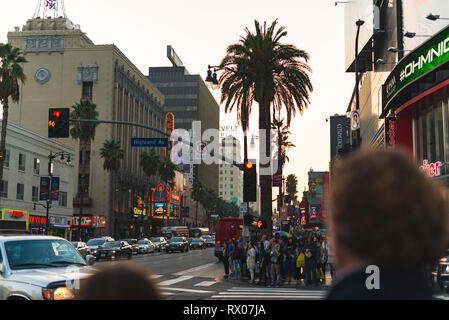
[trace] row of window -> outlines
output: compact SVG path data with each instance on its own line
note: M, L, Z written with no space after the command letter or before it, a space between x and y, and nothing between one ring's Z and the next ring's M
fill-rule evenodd
M223 195L223 192L221 192L220 191L220 196L224 196ZM230 195L233 196L234 195L233 192L230 192ZM224 195L227 196L227 192L224 192L225 194Z
M233 183L232 185L231 183L230 188L233 189L234 187ZM220 189L224 188L223 187L222 183L221 185L220 183ZM225 183L224 187L227 188L227 186Z
M27 171L26 170L26 155L21 153L19 153L18 164L18 171L23 172ZM34 174L39 175L40 171L40 159L38 158L34 158L33 165L33 172ZM10 150L6 148L4 163L4 168L9 168L10 164Z
M24 184L20 183L17 183L16 194L16 200L24 200L24 193L25 189ZM8 198L8 181L2 180L1 186L0 195L3 198ZM59 194L59 206L66 207L67 207L67 192L64 192L60 191ZM39 200L39 187L37 186L32 186L32 196L31 201L34 202L38 202Z

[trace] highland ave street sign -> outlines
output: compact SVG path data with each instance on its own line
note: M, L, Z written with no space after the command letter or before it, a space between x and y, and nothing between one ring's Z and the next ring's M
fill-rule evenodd
M383 98L383 115L385 115L389 104L391 101L400 91L413 82L434 69L449 61L449 26L448 26L405 57L399 62L390 74L383 86L384 97Z

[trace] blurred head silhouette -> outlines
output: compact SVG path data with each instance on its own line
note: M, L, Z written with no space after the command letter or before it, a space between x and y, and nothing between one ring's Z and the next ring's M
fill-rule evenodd
M160 290L154 281L150 278L151 274L144 270L143 268L133 264L125 263L119 263L116 265L104 268L88 278L81 281L80 285L79 300L158 300L162 299L162 295L160 294Z
M358 263L383 265L392 267L407 268L431 264L441 257L448 242L448 208L443 186L426 176L420 171L410 155L402 151L384 151L361 149L336 163L332 176L330 199L330 207L329 228L337 263L344 268Z

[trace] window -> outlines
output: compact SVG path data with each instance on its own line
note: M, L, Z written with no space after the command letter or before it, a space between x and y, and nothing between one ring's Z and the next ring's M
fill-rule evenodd
M34 158L34 164L33 166L34 174L39 175L40 171L40 159L36 158Z
M25 184L17 183L17 190L16 199L19 200L24 200L24 185Z
M8 194L8 181L2 180L1 185L0 196L3 198L7 198Z
M230 192L230 195L233 196L233 192Z
M35 186L32 186L32 202L38 202L39 200L39 187Z
M67 207L67 192L64 192L60 191L59 194L59 206L66 207Z
M26 158L24 154L19 154L19 158L18 169L20 171L25 172L25 162Z
M82 99L92 99L93 95L93 82L83 82L82 91Z
M9 168L10 151L9 149L8 149L5 150L5 155L4 162L3 164L4 168Z

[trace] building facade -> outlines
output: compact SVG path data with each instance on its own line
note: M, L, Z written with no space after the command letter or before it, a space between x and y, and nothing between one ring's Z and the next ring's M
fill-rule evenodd
M28 215L29 223L29 231L34 234L43 234L45 229L47 220L46 201L40 201L40 177L49 177L49 153L56 154L62 152L66 155L64 160L59 156L52 160L52 177L59 177L59 199L51 202L48 216L50 228L48 234L70 239L72 234L71 225L73 210L73 203L74 187L73 182L75 169L74 164L67 162L67 154L72 160L75 156L74 149L55 141L13 124L9 123L7 128L6 149L3 172L3 180L1 184L0 204L4 217L10 211L21 212Z
M172 48L168 45L167 52L167 56L173 62L173 67L150 67L147 78L165 95L165 111L174 113L175 119L175 129L193 130L192 122L196 121L201 121L201 134L208 129L214 129L219 130L219 106L200 76L189 74L187 70L182 63L177 57ZM218 164L208 164L202 163L196 164L191 168L186 165L186 173L192 172L192 182L198 178L203 184L219 193L218 182L219 169ZM210 141L203 141L207 144Z
M242 171L236 166L224 162L220 164L219 177L219 195L224 201L232 202L238 206L243 202L243 178ZM221 143L220 154L224 156L228 159L232 160L238 163L241 163L241 148L239 140L232 136L228 136L223 138Z
M20 103L11 105L9 121L13 123L34 131L43 136L47 136L48 107L71 107L82 98L90 100L97 105L98 119L129 121L152 126L164 130L164 96L115 45L95 45L80 28L65 17L43 19L38 17L27 21L23 28L16 27L14 32L8 32L8 41L15 47L22 48L28 61L23 67L28 80L21 88ZM150 217L137 216L132 212L137 195L147 198L150 186L157 183L146 178L139 164L139 155L146 149L130 147L130 137L161 137L159 133L132 126L101 124L96 129L95 138L85 153L80 154L79 141L69 138L58 141L75 149L75 165L76 171L73 181L73 186L76 191L73 200L75 209L73 214L88 222L86 228L82 228L83 238L88 238L99 234L89 221L96 216L106 216L106 228L103 234L122 236L136 234L141 231L146 234L150 231ZM115 177L116 188L112 188L113 174L105 170L99 151L106 139L120 141L124 154L124 158ZM163 149L157 149L158 154L163 157Z

